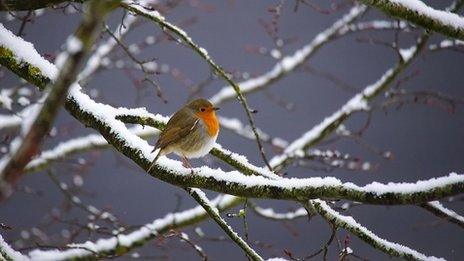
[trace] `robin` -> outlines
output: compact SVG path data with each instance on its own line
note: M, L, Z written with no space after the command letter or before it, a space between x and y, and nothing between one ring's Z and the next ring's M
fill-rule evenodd
M152 169L159 157L173 152L182 158L185 167L192 169L188 159L201 157L207 154L214 147L219 131L219 123L215 112L220 109L215 107L206 99L201 98L192 101L186 104L171 117L165 128L160 134L158 139L152 152L159 151L150 165L148 172Z

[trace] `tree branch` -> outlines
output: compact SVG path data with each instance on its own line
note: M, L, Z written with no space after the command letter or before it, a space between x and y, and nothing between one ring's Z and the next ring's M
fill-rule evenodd
M101 135L97 134L89 134L89 135L81 137L70 139L66 141L62 142L57 145L52 149L47 150L43 151L35 158L28 163L24 169L24 172L37 172L44 169L48 166L54 162L64 159L73 154L86 151L110 147L110 145ZM129 130L137 136L144 138L148 138L154 135L159 132L152 128L143 128L139 126Z
M339 227L343 228L355 235L370 245L390 255L410 260L439 260L439 258L427 256L403 245L391 242L388 241L379 237L357 222L351 216L343 216L328 206L326 202L317 199L311 201L316 211L328 221Z
M420 205L423 208L430 212L436 216L455 224L461 227L462 228L464 228L464 217L459 215L454 211L444 207L439 201L432 201L430 202L424 203Z

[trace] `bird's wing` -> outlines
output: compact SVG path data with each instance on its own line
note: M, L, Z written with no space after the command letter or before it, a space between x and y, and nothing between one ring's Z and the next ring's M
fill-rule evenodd
M172 144L175 143L193 131L198 124L199 120L197 117L191 117L193 116L188 114L191 113L185 110L186 109L181 109L172 116L168 122L165 129L161 133L159 138L155 146L154 151L159 148L163 149Z

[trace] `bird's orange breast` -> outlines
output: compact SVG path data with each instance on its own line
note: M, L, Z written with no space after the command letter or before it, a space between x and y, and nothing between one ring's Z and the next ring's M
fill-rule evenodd
M201 119L204 123L206 127L208 134L212 137L217 135L219 131L219 122L214 111L212 111L210 112L197 114Z

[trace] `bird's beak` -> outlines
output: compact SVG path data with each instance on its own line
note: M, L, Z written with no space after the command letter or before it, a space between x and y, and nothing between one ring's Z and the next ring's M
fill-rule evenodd
M220 110L221 109L217 107L213 107L213 110L216 111Z

